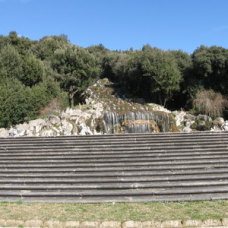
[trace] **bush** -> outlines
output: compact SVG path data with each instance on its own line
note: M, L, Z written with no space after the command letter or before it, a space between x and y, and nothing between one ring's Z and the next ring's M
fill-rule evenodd
M208 115L214 118L223 115L223 112L228 105L228 100L223 96L219 93L217 93L212 90L200 90L202 91L198 91L194 100L193 101L193 106L196 111L200 113Z

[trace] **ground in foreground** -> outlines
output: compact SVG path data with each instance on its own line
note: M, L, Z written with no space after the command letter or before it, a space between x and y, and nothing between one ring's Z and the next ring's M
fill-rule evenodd
M113 203L91 204L74 204L52 203L26 203L19 201L15 203L3 202L0 203L0 219L9 220L9 219L18 220L29 220L34 219L43 220L50 220L67 221L71 220L84 221L128 221L126 220L137 221L158 220L160 221L171 220L202 219L219 219L228 217L228 201L208 201L186 202L167 202L169 203L161 202L137 203L119 203L111 204Z

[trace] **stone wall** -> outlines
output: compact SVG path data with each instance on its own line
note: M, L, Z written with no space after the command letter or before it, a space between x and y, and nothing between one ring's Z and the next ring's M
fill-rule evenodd
M0 220L0 227L28 227L39 228L43 227L48 228L179 228L208 227L206 228L213 227L228 227L228 218L223 219L217 219L195 220L178 220L158 221L152 220L154 221L82 221L84 222L76 221L62 221L48 220L50 221L32 220L25 221L19 220Z

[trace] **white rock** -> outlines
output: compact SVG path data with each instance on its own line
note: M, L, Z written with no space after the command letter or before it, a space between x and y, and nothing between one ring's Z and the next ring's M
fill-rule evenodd
M9 135L9 130L8 130L4 128L0 128L0 137L8 137Z
M182 131L186 133L188 133L192 132L192 129L189 127L184 127Z
M84 124L86 123L80 123L78 126L79 131L79 135L92 135L93 134L89 127Z
M173 114L175 115L176 125L177 126L181 126L183 121L185 120L185 117L187 113L183 111L174 111Z
M228 131L228 121L224 121L226 122L222 125L222 130L224 131Z
M49 121L52 125L59 125L61 120L60 119L58 116L52 115L48 117Z
M64 120L61 122L61 126L63 134L64 135L71 135L73 129L73 125L66 120Z
M42 136L48 137L49 136L56 136L56 132L50 129L45 130L41 131L39 135Z

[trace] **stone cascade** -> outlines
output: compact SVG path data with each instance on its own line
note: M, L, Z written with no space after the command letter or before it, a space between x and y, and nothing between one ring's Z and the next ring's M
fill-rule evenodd
M105 133L111 134L126 133L150 133L167 132L174 127L175 124L169 113L155 112L147 112L143 111L145 112L105 112L104 115L104 125Z
M170 133L148 134L129 134L78 136L0 138L0 201L51 202L66 202L85 203L108 202L133 202L166 201L216 200L228 199L228 132L198 132L194 133Z

